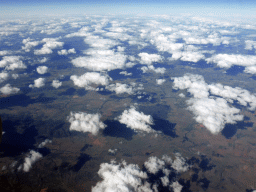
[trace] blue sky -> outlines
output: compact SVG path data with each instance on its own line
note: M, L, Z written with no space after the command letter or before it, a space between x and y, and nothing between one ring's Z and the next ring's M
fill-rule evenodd
M12 16L16 17L20 16L39 15L54 15L77 14L98 14L113 13L134 14L134 13L155 14L187 13L198 14L207 14L207 13L219 15L224 14L238 14L250 16L251 15L255 15L256 9L256 2L252 0L212 0L208 1L202 0L181 0L177 1L167 0L161 0L156 2L155 0L132 0L128 1L112 0L88 0L84 1L80 0L32 0L0 0L0 17L7 17Z

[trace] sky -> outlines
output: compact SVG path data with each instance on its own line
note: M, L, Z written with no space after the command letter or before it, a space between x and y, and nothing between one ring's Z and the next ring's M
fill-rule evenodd
M116 0L85 0L87 1L77 0L72 1L70 0L39 0L35 1L31 0L0 0L0 18L39 15L53 15L88 14L135 14L133 13L142 14L168 14L179 13L201 15L211 14L215 16L239 15L250 16L255 15L256 9L256 2L252 0L212 0L208 1L202 0L182 0L178 1L166 0L155 1L151 0L129 0L124 1Z

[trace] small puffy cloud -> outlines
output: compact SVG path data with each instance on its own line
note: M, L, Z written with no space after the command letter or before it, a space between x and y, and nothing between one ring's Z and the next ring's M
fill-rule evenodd
M174 182L169 186L173 189L174 192L181 192L183 187L184 186L180 185L178 181L176 181Z
M90 85L100 85L107 86L112 79L106 74L102 74L95 72L88 72L80 76L73 75L69 78L75 83L73 84L79 87L83 87L87 90L96 90L95 88Z
M156 132L149 126L152 125L153 125L153 119L150 115L146 115L142 112L140 112L136 111L135 107L132 106L129 110L125 110L117 119L118 119L120 123L124 124L128 127L133 129L136 131L144 131L149 133L150 132Z
M135 93L134 92L133 87L126 84L117 83L115 84L111 84L106 87L107 90L114 92L117 94L120 94L127 93L131 95Z
M190 167L187 163L185 158L182 157L180 153L175 153L175 158L171 165L171 166L175 171L179 173L188 171L188 170ZM167 159L166 157L165 159Z
M63 83L58 80L53 80L52 82L52 86L57 89L58 88L62 85L62 84Z
M229 68L233 66L234 65L242 66L246 67L255 66L256 64L256 56L250 55L242 55L236 54L238 55L233 54L229 55L230 54L218 54L206 59L207 63L216 63L217 65L218 66L222 68Z
M113 155L116 153L117 149L109 149L108 152L109 153Z
M40 41L31 41L31 39L29 38L25 39L23 39L22 44L23 42L24 46L22 46L22 49L26 51L24 52L30 52L31 48L35 47L35 46L39 45Z
M15 79L17 79L19 76L19 74L12 74L12 78Z
M101 115L97 113L95 114L89 114L82 112L75 113L71 112L70 115L69 117L68 115L68 120L71 124L70 126L70 130L78 131L83 132L89 132L93 134L93 135L97 135L100 129L103 129L107 126L102 122L100 120Z
M167 80L163 79L156 79L156 83L159 85L161 85Z
M9 95L10 94L15 94L20 91L20 89L15 87L11 87L11 85L10 84L6 84L4 87L0 88L0 92L3 94Z
M10 53L8 52L10 51L3 50L5 51L0 51L0 56L4 56Z
M26 172L29 172L32 167L33 164L43 157L41 153L40 155L40 153L33 150L32 149L26 157L25 157L23 165L21 165L18 167L18 171L24 170L22 171Z
M129 73L126 71L122 71L118 74L121 74L125 76L131 76L132 74L133 73Z
M2 82L6 80L9 76L10 75L6 72L1 72L0 75L0 82Z
M38 148L43 148L46 144L51 143L52 143L52 140L46 139L44 140L46 141L44 141L38 145Z
M162 67L163 68L158 67L160 68L156 68L152 65L148 65L150 66L144 66L140 69L144 72L142 73L145 73L150 70L151 71L153 71L157 73L164 74L166 70L166 69Z
M164 168L165 164L166 163L162 160L154 156L152 157L150 157L149 160L144 163L145 167L148 171L149 172L153 174L155 174L160 170Z
M254 66L250 66L246 67L244 71L245 73L256 74L256 65Z
M245 49L248 50L252 50L253 48L256 49L256 41L248 40L246 40L245 43Z
M45 44L43 46L41 49L37 50L34 51L34 54L37 55L51 54L53 52L52 49L54 49L62 47L65 44L62 42L58 42L56 38L45 38L40 42Z
M59 55L67 55L71 53L75 54L76 52L74 48L68 50L64 49L63 49L59 51L58 52Z
M48 67L46 66L38 66L40 67L36 67L38 68L36 69L39 74L43 74L47 73L48 69Z
M34 87L38 88L43 87L45 84L45 78L39 78L35 80L34 81L34 85L32 84L29 85L30 88L36 88Z
M174 52L171 58L168 59L171 60L175 60L179 59L183 61L195 62L195 63L202 59L206 58L205 57L201 52L197 52L193 51L195 52L189 51L191 52L186 51L184 52Z
M181 94L180 92L179 97L184 98L185 98L185 96L182 92Z
M144 53L140 53L137 55L141 57L140 62L141 64L145 64L150 65L154 62L158 62L162 61L162 57L160 55L154 54L150 54L143 52Z
M25 66L21 60L20 61L21 57L19 56L4 56L2 60L0 62L0 66L1 68L5 68L7 70L23 69L27 68L26 67L26 64Z

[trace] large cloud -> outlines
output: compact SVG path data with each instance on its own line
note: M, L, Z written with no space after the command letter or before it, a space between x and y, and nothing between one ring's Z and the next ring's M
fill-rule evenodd
M188 170L190 166L186 162L186 161L180 154L176 153L174 162L169 156L165 155L160 159L154 156L149 158L144 164L146 171L141 171L138 165L134 164L128 164L124 161L118 164L114 161L111 161L111 163L102 163L98 172L99 175L103 180L97 183L95 187L92 188L92 192L103 192L107 191L118 192L120 191L125 192L131 191L142 192L154 192L158 191L158 188L165 189L168 191L173 190L176 192L180 192L182 189L182 185L172 176ZM163 176L159 177L157 175L160 170Z
M156 132L149 126L152 125L153 125L153 119L150 115L146 115L142 112L140 112L136 111L135 107L132 106L129 110L125 110L118 118L119 122L124 124L128 126L127 127L134 129L136 131L144 131L149 133L150 132Z
M29 172L32 167L33 164L43 157L41 153L40 155L40 153L33 150L32 149L26 157L25 157L23 165L20 165L18 168L19 171L23 170L25 172Z
M11 85L10 84L6 84L4 87L0 88L0 92L3 94L9 95L10 94L15 94L20 91L20 89L15 87L11 87Z
M38 88L43 87L45 84L45 78L39 78L35 80L34 81L34 85L32 84L29 85L30 88L36 88L34 87Z
M218 66L222 68L229 68L233 66L234 65L242 66L246 67L244 72L249 73L255 74L256 58L256 56L250 55L230 54L232 55L226 54L216 54L218 55L214 55L211 57L206 59L207 63L217 63Z
M103 129L107 126L102 122L100 120L100 114L96 113L97 114L89 114L82 112L75 113L71 112L69 118L68 116L68 121L71 123L70 128L71 132L73 130L83 132L90 132L94 135L97 135L100 129Z
M224 127L227 122L233 124L237 121L243 120L243 115L239 115L240 110L234 107L229 106L235 101L238 101L238 103L246 107L250 110L256 110L256 96L248 91L244 89L238 87L234 88L228 86L224 86L220 84L211 84L209 85L205 82L203 77L199 75L186 74L182 77L177 78L173 78L174 82L173 87L175 89L187 89L189 93L195 97L188 100L187 103L189 105L188 109L192 111L195 115L196 121L203 124L211 133L216 134L220 132Z
M75 85L79 87L83 87L87 90L95 90L97 89L91 86L92 85L99 85L106 86L108 85L110 80L113 80L106 74L102 74L95 72L88 72L80 76L73 75L69 78L74 82Z
M110 70L126 68L126 63L125 65L126 60L126 56L123 54L119 52L115 52L111 50L95 50L88 52L90 56L79 57L71 61L74 66L79 67L83 67L93 71L110 71Z
M36 67L38 68L36 69L39 74L43 74L47 73L48 69L48 67L46 66L38 66L40 67Z

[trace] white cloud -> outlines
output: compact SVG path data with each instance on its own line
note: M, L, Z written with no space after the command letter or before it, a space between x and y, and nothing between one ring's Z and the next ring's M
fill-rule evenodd
M80 76L73 75L69 78L75 83L73 84L79 87L83 87L87 90L95 90L97 89L91 86L92 85L101 85L105 86L109 84L109 81L113 80L106 74L102 74L95 72L88 72Z
M173 189L174 192L181 192L183 187L184 186L180 185L178 181L176 181L174 182L169 186Z
M119 52L115 53L114 51L110 50L96 50L88 52L90 56L83 57L79 57L71 61L74 66L79 67L83 67L93 71L108 71L116 69L122 69L128 67L125 63L126 61L126 56L123 54Z
M0 83L4 81L8 78L9 74L6 72L1 72L0 75Z
M98 172L99 175L103 180L97 183L95 187L92 188L92 192L102 192L109 191L118 192L122 191L126 192L130 191L147 192L157 192L158 190L159 182L162 182L163 186L167 187L169 190L173 190L176 192L181 191L182 187L175 179L177 178L173 178L174 180L170 185L169 176L174 174L176 175L182 172L187 171L190 167L185 161L185 160L179 153L175 154L176 159L173 161L169 156L165 155L160 159L156 157L151 157L143 164L147 170L147 172L141 171L138 165L134 164L128 164L124 161L118 164L113 160L109 163L102 163ZM164 177L156 178L158 171L163 171ZM154 175L154 180L150 179L151 175ZM150 173L149 175L146 173Z
M71 53L75 54L76 52L74 48L68 50L64 49L63 49L59 51L58 52L59 55L67 55Z
M142 112L140 112L136 111L135 107L132 106L129 110L125 110L117 119L118 119L120 123L124 124L128 127L133 129L136 131L144 131L149 133L150 132L156 132L149 126L152 125L153 125L153 119L150 115L146 115Z
M44 140L46 141L44 141L38 145L38 148L43 148L46 144L51 143L52 143L52 140L46 139Z
M20 89L15 87L11 87L11 85L10 84L6 84L4 87L0 88L0 92L3 94L9 95L10 94L15 94L20 91Z
M118 74L121 74L125 76L131 76L132 74L133 73L129 73L126 71L122 71Z
M184 52L174 52L171 58L168 59L171 60L175 60L179 59L183 61L195 62L195 63L202 59L206 58L205 57L201 52L190 52L186 51Z
M33 164L43 157L40 153L33 150L32 149L26 157L25 157L23 165L20 165L18 168L19 171L23 169L24 172L29 172L29 171L32 167Z
M29 38L25 39L23 39L22 44L23 42L24 46L22 46L22 49L26 51L24 52L30 52L31 48L35 47L35 46L39 45L40 41L31 41L31 39Z
M38 88L43 87L45 84L45 78L39 78L35 80L34 81L34 85L32 84L29 85L30 88L36 88L34 87Z
M40 42L45 44L43 46L41 49L37 50L34 51L34 54L37 55L51 54L53 52L52 49L55 49L63 46L64 44L65 43L61 42L56 41L59 39L55 38L45 38Z
M58 88L62 85L62 84L63 83L58 80L53 80L52 82L52 86L57 89Z
M10 53L8 52L10 51L3 50L5 51L0 51L0 56L4 56Z
M256 56L250 55L242 55L236 54L238 55L232 54L233 55L225 54L218 54L206 59L207 63L217 63L217 67L218 66L222 68L229 68L233 66L234 65L243 66L248 68L243 72L245 72L250 73L250 69L254 70L254 68L249 68L247 67L256 66Z
M75 113L71 112L69 118L68 116L68 121L71 123L70 128L71 132L73 130L83 132L90 132L94 135L97 135L100 129L103 129L107 126L102 122L100 120L101 115L97 113L95 114L89 114L82 112Z
M12 74L12 78L15 79L17 79L19 76L19 74Z
M154 62L158 62L162 61L162 57L160 55L154 54L150 54L143 52L144 53L140 53L137 55L141 57L140 62L141 64L145 64L150 65Z
M142 190L140 190L141 186L143 185L142 180L147 178L147 174L140 170L139 166L135 164L129 164L128 166L124 160L121 164L116 164L113 160L110 164L106 163L102 163L100 166L100 170L98 172L99 176L104 180L102 181L97 183L95 187L92 188L92 192L104 192L108 191L117 192L121 192L135 191L142 192Z
M246 67L244 71L245 73L256 74L256 65L254 66L250 66Z
M238 87L234 88L228 86L224 86L220 84L211 84L209 85L205 82L203 77L199 75L186 74L182 77L176 78L171 78L174 80L173 89L185 89L195 97L190 99L186 102L189 106L188 109L192 111L195 115L195 120L198 122L203 124L211 133L216 134L223 130L224 126L228 123L233 124L237 121L243 121L243 115L239 115L240 110L234 107L229 107L234 101L238 101L239 104L244 106L251 110L256 110L256 96L248 91L244 89ZM214 96L209 96L210 94Z
M181 94L180 92L179 97L184 98L185 98L185 96L182 92Z
M24 69L26 68L26 64L25 66L21 60L20 61L21 57L19 56L4 56L2 60L0 62L0 67L3 68L5 67L6 70Z
M253 48L256 49L256 41L248 40L246 40L245 43L245 49L248 50L252 50Z
M47 73L48 69L48 67L46 66L38 66L40 67L36 67L38 68L36 69L39 74L43 74Z
M144 66L140 69L144 72L142 73L145 73L150 70L153 71L157 73L164 74L166 70L165 68L159 68L161 67L157 68L156 68L152 65L147 65L149 66Z
M161 85L167 80L163 79L156 79L156 83L159 85Z
M148 171L149 172L153 174L155 174L160 170L164 168L165 164L166 163L162 160L157 158L158 157L153 156L149 158L148 161L147 161L144 163L145 167Z

